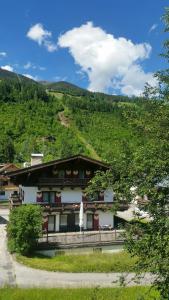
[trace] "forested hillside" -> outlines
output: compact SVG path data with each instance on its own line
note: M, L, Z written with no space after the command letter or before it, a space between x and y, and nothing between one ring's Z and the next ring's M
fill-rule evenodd
M169 116L169 106L162 102L136 98L132 99L125 97L107 96L103 94L86 92L86 94L77 96L75 86L73 96L68 90L69 84L65 89L64 93L60 93L58 98L58 93L50 92L46 92L44 86L29 80L20 81L16 79L0 79L0 135L1 139L0 148L0 162L13 161L17 163L21 163L29 160L31 152L44 152L45 161L79 153L106 160L108 161L124 159L137 151L153 147L157 147L159 143L166 142L169 136L165 126Z

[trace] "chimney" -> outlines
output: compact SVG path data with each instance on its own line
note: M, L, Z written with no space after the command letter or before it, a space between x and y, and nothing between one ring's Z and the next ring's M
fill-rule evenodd
M42 163L43 155L44 154L38 153L32 153L31 156L31 166L37 165Z

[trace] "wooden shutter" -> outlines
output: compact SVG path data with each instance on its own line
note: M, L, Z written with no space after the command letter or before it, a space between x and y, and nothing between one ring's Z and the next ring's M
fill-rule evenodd
M43 198L42 193L43 192L39 191L37 193L36 199L38 203L39 203L43 202Z
M55 203L61 203L61 192L59 191L60 192L56 192L55 195Z

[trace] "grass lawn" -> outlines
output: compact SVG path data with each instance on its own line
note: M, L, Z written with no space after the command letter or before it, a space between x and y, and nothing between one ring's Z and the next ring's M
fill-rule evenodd
M9 206L9 200L0 200L0 207L3 206Z
M57 300L114 300L142 300L140 299L149 300L156 300L160 299L158 293L152 289L149 293L149 288L139 287L131 287L129 288L86 288L64 289L28 289L10 288L6 288L0 289L0 300Z
M27 257L19 255L16 256L17 260L18 261L26 265L34 268L46 270L51 271L76 272L131 272L135 271L136 267L135 266L136 258L132 258L127 252L121 250L121 252L110 254L95 253L79 255L58 255L54 257L49 258L41 255L35 255L31 257Z

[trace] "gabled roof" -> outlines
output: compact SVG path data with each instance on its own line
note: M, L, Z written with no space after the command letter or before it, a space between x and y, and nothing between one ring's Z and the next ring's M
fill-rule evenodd
M12 173L12 170L15 171L19 169L15 164L11 163L3 163L5 164L0 164L0 174L3 174L9 171L10 172L11 171Z
M25 168L19 169L15 171L5 173L10 177L12 177L18 175L29 173L34 171L44 169L42 168L49 167L55 165L57 165L69 162L76 160L82 160L93 164L99 167L101 167L108 170L109 166L107 163L102 162L98 160L93 159L86 156L80 155L76 155L66 158L55 160L48 162L40 164L39 164Z

